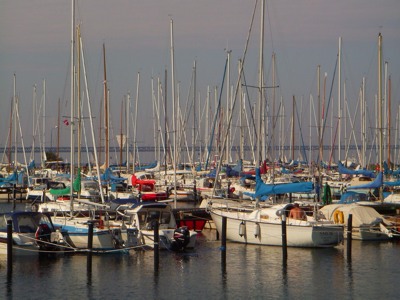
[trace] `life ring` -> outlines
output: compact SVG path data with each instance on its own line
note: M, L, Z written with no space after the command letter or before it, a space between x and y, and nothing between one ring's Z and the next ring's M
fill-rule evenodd
M344 224L344 215L342 211L338 210L336 210L333 214L333 219L335 224Z

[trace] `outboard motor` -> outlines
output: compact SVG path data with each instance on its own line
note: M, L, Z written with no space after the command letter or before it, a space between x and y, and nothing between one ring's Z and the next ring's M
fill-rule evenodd
M51 235L52 231L51 230L47 224L40 224L37 229L35 235L36 242L40 248L41 250L50 248L51 239ZM42 241L44 242L39 242Z
M171 250L175 251L179 251L184 250L185 247L189 244L190 240L190 233L188 227L184 226L176 229L174 232L173 238L171 242Z
M120 249L125 247L124 242L122 238L122 234L121 229L112 229L111 231L113 239L113 244L115 249Z

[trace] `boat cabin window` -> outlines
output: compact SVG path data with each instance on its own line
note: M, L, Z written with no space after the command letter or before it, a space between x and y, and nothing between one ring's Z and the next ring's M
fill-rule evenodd
M138 215L139 222L139 226L141 227L145 226L146 222L146 216L147 216L146 212L139 212Z
M41 191L47 189L47 185L39 185L37 186L36 186L32 189L36 191Z
M167 226L170 222L171 218L171 214L168 212L162 212L160 221L160 225L163 224L167 224Z
M150 183L144 183L146 184L141 184L140 187L140 191L146 192L150 192L154 190L154 184Z
M85 182L87 183L82 183L82 185L85 189L89 190L93 189L91 190L98 190L99 188L98 184L95 182Z
M19 232L24 233L32 233L36 232L39 223L36 223L34 219L30 216L26 216L22 215L23 216L19 216L18 219Z
M49 188L54 189L65 189L65 184L61 182L50 182L48 183L49 187Z
M44 224L48 225L49 228L53 228L51 222L47 216L39 214L34 216L30 215L22 215L18 216L18 221L17 221L19 228L19 232L24 233L35 233L39 224Z
M147 217L147 223L157 220L155 221L159 221L160 217L160 211L149 211Z
M0 231L6 231L7 229L7 219L5 215L1 215L3 216L0 216Z

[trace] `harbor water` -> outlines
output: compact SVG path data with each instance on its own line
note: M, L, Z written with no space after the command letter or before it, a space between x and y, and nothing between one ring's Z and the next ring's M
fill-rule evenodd
M188 299L398 299L400 288L398 282L400 241L382 242L367 242L353 241L351 258L347 255L346 243L335 248L315 249L288 248L288 257L285 263L282 258L282 248L231 243L227 243L225 260L221 246L221 241L217 240L215 229L205 229L198 237L198 244L196 250L180 253L160 251L159 268L155 273L153 251L132 251L128 254L93 255L91 265L85 254L74 255L67 254L54 256L14 257L12 273L7 272L6 257L0 257L0 299Z

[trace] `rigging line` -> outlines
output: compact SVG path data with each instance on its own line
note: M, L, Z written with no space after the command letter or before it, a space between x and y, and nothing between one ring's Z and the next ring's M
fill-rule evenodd
M337 134L338 130L339 118L337 120L336 126L333 143L332 143L330 156L329 161L329 166L333 165L332 164L332 159L335 145L336 141Z
M357 102L356 107L353 118L351 118L348 102L346 104L348 118L350 119L350 123L351 129L350 136L349 140L351 141L352 136L353 138L356 146L356 150L358 157L360 163L362 161L360 153L355 134L354 125L357 118L358 113L358 109L360 101L360 97L358 97L358 101ZM345 157L346 161L348 156L350 146L350 142L349 142L346 150Z
M267 17L269 25L269 29L270 33L271 43L272 51L275 52L274 47L274 42L272 32L271 17L270 19L269 10L268 1L266 1L266 5Z
M326 123L328 115L329 107L331 100L333 88L336 72L337 67L338 63L338 59L339 55L337 55L334 71L332 79L330 91L328 101L327 106L324 117L324 121L322 129L322 131L320 139L320 145L322 145L324 133L325 133ZM324 158L322 158L319 153L317 163L319 163Z
M228 58L227 56L225 63L222 82L217 108L215 112L215 114L212 127L212 131L210 137L206 162L205 166L205 170L207 170L209 161L215 132L215 130L217 119L218 118L221 105L222 93L225 81L227 66L228 62Z
M254 8L251 23L246 41L245 48L243 52L243 59L240 68L237 81L236 84L234 96L234 100L232 104L232 111L231 111L228 119L227 126L226 134L225 134L223 142L222 147L219 153L220 160L217 166L215 178L216 182L218 180L219 174L221 168L222 162L223 161L222 156L225 151L226 146L228 137L229 135L229 129L231 125L234 110L236 102L239 97L237 97L239 89L239 87L241 83L241 77L242 75L246 57L252 28L258 0L255 0L256 4ZM213 196L215 194L215 190L217 185L215 184L213 188L213 193L212 191Z
M280 111L282 104L280 101L278 108L277 114L276 117L272 116L273 117L269 117L269 119L272 119L272 132L273 132L275 131L278 119L277 115L278 116L280 115ZM273 138L273 133L272 134L269 139L268 141L267 148L268 150L271 146ZM275 147L275 145L272 146ZM268 118L268 115L267 116Z
M302 132L302 126L301 126L299 114L297 106L297 101L295 101L295 107L297 118L298 124L300 131L300 135L302 146L302 152L304 159L305 157L306 164L308 164L307 153L306 155L304 140Z
M245 75L243 71L243 80L246 93L245 91L245 93L247 96L247 100L249 104L250 114L252 123L254 130L255 138L257 141L257 134L255 120L252 106L250 102L250 97L248 87L245 76Z

